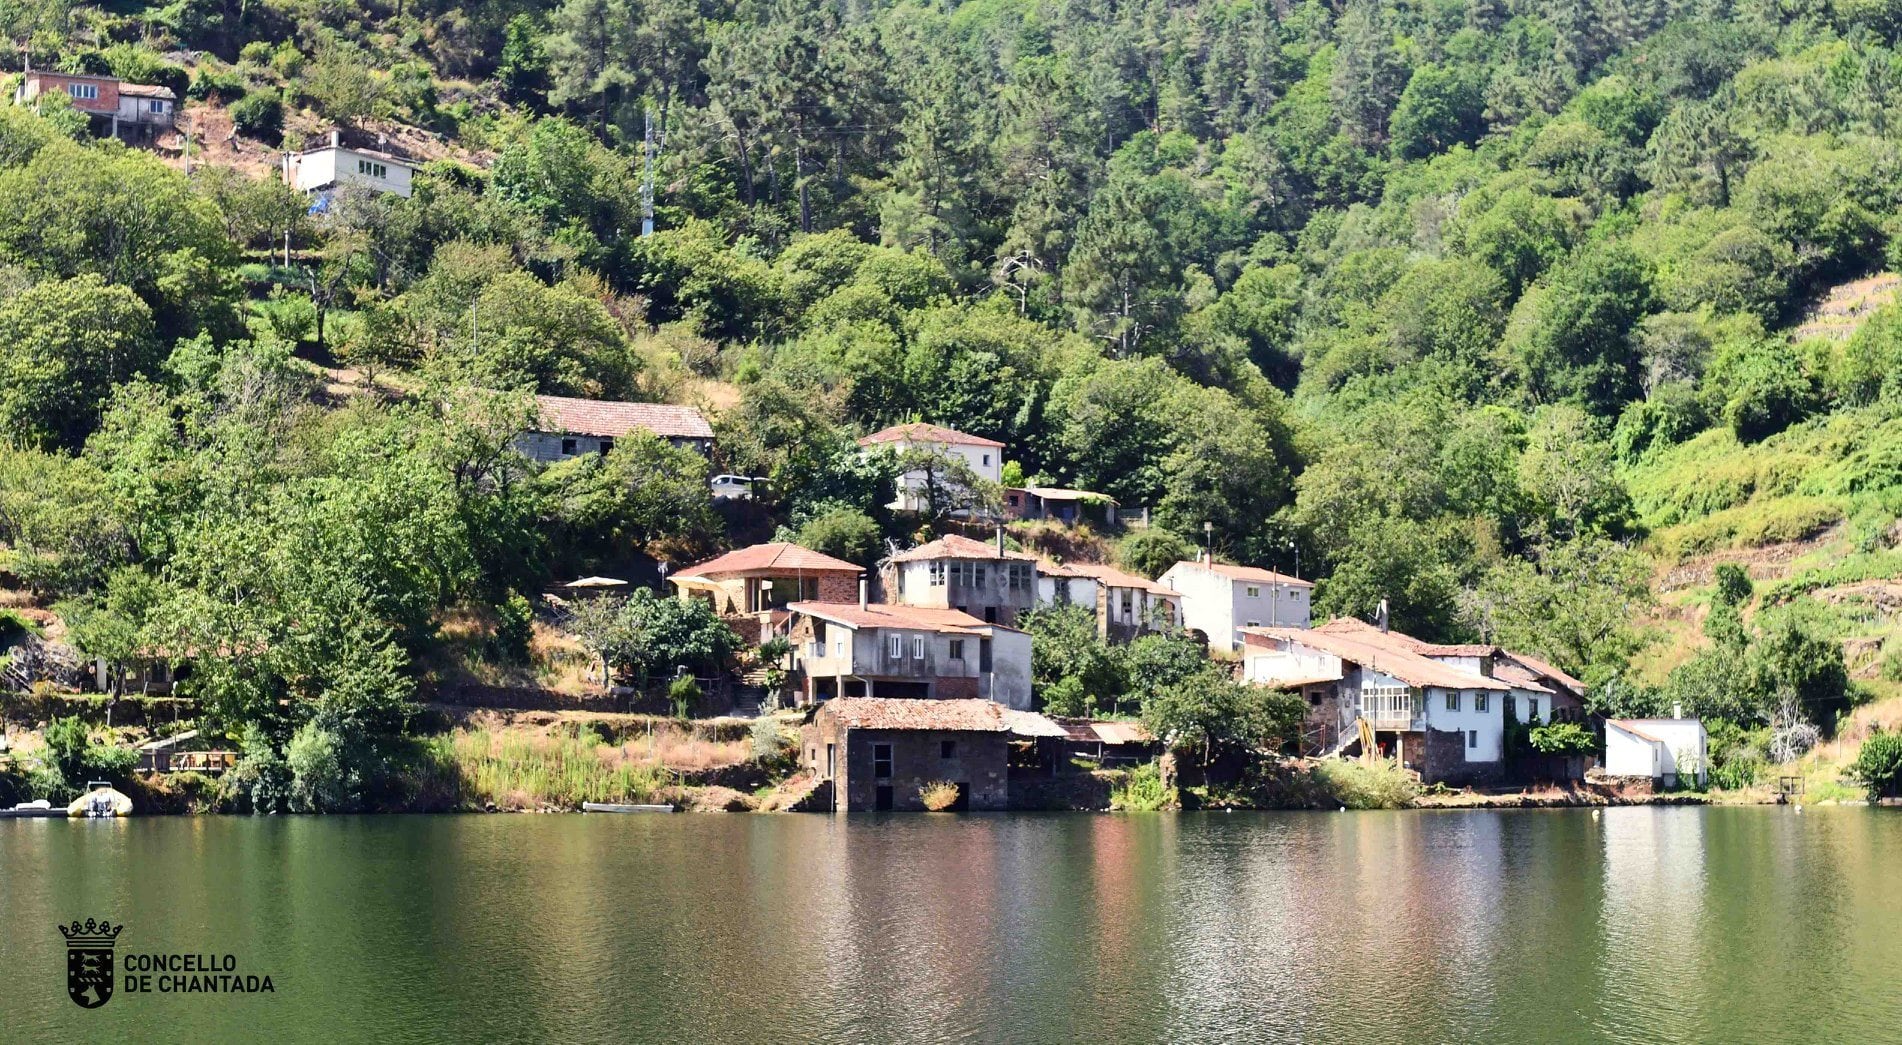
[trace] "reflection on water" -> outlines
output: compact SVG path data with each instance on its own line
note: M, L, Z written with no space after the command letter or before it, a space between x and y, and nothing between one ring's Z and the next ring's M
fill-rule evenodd
M126 1039L152 1036L201 1040L328 1040L1023 1041L1809 1041L1893 1038L1902 1003L1889 984L1902 959L1902 902L1891 871L1902 856L1902 818L1881 810L1631 808L1579 811L1157 815L517 817L136 820L116 823L0 821L0 967L7 977L0 1039ZM234 953L245 970L271 973L279 993L254 997L123 995L89 1013L65 999L63 942L53 926L76 915L127 921L121 950Z

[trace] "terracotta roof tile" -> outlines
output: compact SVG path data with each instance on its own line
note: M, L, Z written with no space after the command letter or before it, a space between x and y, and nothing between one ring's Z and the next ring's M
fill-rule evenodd
M834 698L822 705L821 712L829 712L837 722L849 729L892 730L929 730L994 733L1009 732L1001 705L983 699L969 698L939 699L873 698Z
M972 435L934 424L915 422L889 427L859 439L858 444L862 446L901 442L919 443L924 442L952 445L984 446L1002 448L1005 444L999 441Z
M1421 655L1431 657L1486 657L1500 653L1499 647L1483 644L1439 644L1426 642L1400 632L1390 631L1384 633L1376 626L1354 618L1337 618L1317 626L1312 630L1351 635L1385 635L1393 642Z
M591 400L537 395L536 399L540 412L540 422L545 431L618 438L638 428L665 438L712 440L713 432L704 415L694 407L673 405Z
M855 603L831 603L812 601L801 601L788 604L788 610L833 621L852 628L896 628L956 635L979 635L990 629L1009 631L1018 630L989 623L956 609L905 606L896 604L874 603L862 607Z
M1034 561L1036 557L1023 552L1005 549L1001 555L993 541L979 541L955 534L951 534L892 556L891 562L904 562L937 559L983 560L1004 559Z
M1196 560L1186 560L1175 565L1206 570L1231 579L1277 584L1294 587L1313 588L1312 582L1277 573L1267 569L1217 562L1211 564Z
M1453 689L1509 690L1511 685L1471 672L1465 671L1418 654L1394 638L1393 633L1346 633L1312 629L1250 627L1239 630L1245 635L1252 634L1299 643L1395 678L1409 685Z
M674 579L708 577L755 572L780 572L784 571L862 573L862 567L788 542L771 542L742 548L686 568L673 575Z
M1108 565L1089 563L1069 563L1066 568L1097 579L1108 588L1124 587L1141 589L1153 594L1179 598L1180 593L1141 576Z
M1575 696L1583 698L1586 690L1585 684L1578 679L1564 672L1548 662L1527 654L1506 650L1504 656L1568 690Z

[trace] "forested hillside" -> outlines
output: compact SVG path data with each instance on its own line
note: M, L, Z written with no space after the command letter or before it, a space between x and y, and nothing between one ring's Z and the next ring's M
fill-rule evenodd
M772 477L764 526L864 560L897 528L852 438L889 422L922 419L1004 441L1018 476L1108 493L1191 543L1211 524L1218 553L1319 578L1318 611L1366 616L1385 598L1396 626L1426 638L1484 637L1550 655L1622 712L1685 706L1747 727L1833 724L1849 701L1841 643L1869 687L1902 675L1902 645L1887 652L1902 488L1902 313L1887 279L1833 323L1813 321L1830 289L1902 266L1902 7L1879 0L1772 4L1535 0L853 3L595 0L348 5L284 0L83 6L28 1L0 8L22 62L174 84L188 97L196 161L93 143L61 108L0 110L0 397L12 448L0 452L0 529L9 573L106 645L163 642L206 658L205 694L242 704L293 692L354 707L406 692L447 613L495 613L560 569L637 551L684 562L732 539L704 499L705 464L655 442L564 470L517 476L505 448L526 407L518 391L703 403L716 409L718 470ZM429 161L411 198L344 196L322 215L268 179L278 148L310 144L332 128ZM643 140L653 128L655 234L641 237Z

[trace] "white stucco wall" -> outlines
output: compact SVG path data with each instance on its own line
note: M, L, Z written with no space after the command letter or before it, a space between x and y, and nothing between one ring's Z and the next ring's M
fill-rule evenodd
M1605 772L1617 776L1649 776L1655 779L1673 780L1681 774L1695 774L1700 783L1708 780L1707 734L1699 719L1648 719L1632 721L1631 725L1646 735L1641 737L1612 720L1606 723L1606 749Z
M1466 757L1468 762L1497 762L1503 757L1504 710L1505 691L1466 689L1455 691L1429 686L1426 691L1425 708L1426 725L1430 729L1473 734L1466 749ZM1455 711L1447 708L1447 694L1458 693L1459 710ZM1478 708L1483 697L1485 711Z
M412 194L412 169L404 163L362 154L346 148L331 146L285 157L285 174L287 183L302 191L313 191L335 185L354 185L407 197ZM384 177L379 177L361 171L360 164L371 164L382 167Z
M994 483L1001 482L1002 448L959 444L954 445L928 441L900 440L882 445L889 447L901 454L913 449L931 450L962 458L976 476ZM921 470L901 474L897 480L897 497L888 507L898 510L918 511L926 508L922 492L926 485L926 474Z
M1230 592L1228 579L1191 563L1177 563L1159 578L1159 583L1181 594L1183 627L1204 633L1212 648L1234 650L1241 644L1233 613L1234 603Z

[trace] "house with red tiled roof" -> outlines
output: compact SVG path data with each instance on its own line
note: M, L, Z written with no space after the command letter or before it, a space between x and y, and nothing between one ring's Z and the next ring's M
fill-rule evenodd
M607 454L617 440L637 431L645 431L677 445L708 453L715 436L705 416L696 407L675 405L592 400L555 396L537 395L538 417L533 428L518 435L514 444L523 455L540 462L554 462L588 454Z
M858 444L865 449L888 448L901 454L915 450L929 451L951 458L961 459L977 479L994 484L1001 482L1004 444L996 440L968 434L935 424L914 422L890 427L858 439ZM927 489L933 479L923 468L902 473L897 479L895 500L887 507L897 511L919 512L929 510Z
M1155 581L1107 565L1088 563L1058 563L1046 560L1037 565L1040 605L1073 604L1093 610L1096 617L1099 637L1108 642L1127 642L1146 633L1176 631L1182 620L1182 595Z
M1419 655L1472 672L1508 682L1515 688L1506 700L1506 716L1522 723L1583 720L1585 691L1583 683L1540 659L1489 644L1433 644L1396 632L1382 632L1374 625L1352 618L1340 618L1315 627L1316 631L1366 635L1372 633L1385 634Z
M1504 773L1506 702L1544 692L1492 674L1489 663L1477 666L1438 659L1420 651L1433 646L1412 637L1355 621L1332 621L1317 628L1243 627L1243 676L1247 682L1300 693L1309 703L1307 748L1318 753L1342 753L1364 747L1369 736L1383 756L1395 758L1430 783L1468 784L1495 780Z
M793 646L793 683L806 704L841 697L982 698L1027 711L1031 702L1030 637L1025 633L954 609L877 603L801 601L790 604L786 634Z
M881 592L887 601L908 606L956 609L993 623L1013 624L1021 613L1034 607L1038 602L1037 557L1005 546L1001 532L994 541L979 541L954 533L893 555L882 564L880 572Z
M97 136L117 138L129 144L148 146L156 144L160 136L174 132L178 98L171 87L129 83L112 76L28 69L24 73L14 95L15 104L31 104L38 110L41 96L51 94L64 95L74 110L88 116L91 131Z
M829 793L829 807L836 811L923 810L925 786L942 781L957 789L951 809L1000 810L1008 807L1009 742L1013 734L1006 710L993 701L965 698L935 700L843 697L818 705L801 732L801 760Z
M785 607L797 601L850 602L858 598L865 571L857 565L785 541L748 546L679 570L667 578L683 600L703 600L720 616L730 618L766 616L770 622L775 610L783 621Z
M1308 627L1313 583L1265 569L1218 562L1206 557L1174 564L1157 579L1159 584L1181 595L1183 627L1203 634L1212 649L1237 650L1242 644L1241 629L1248 627Z

